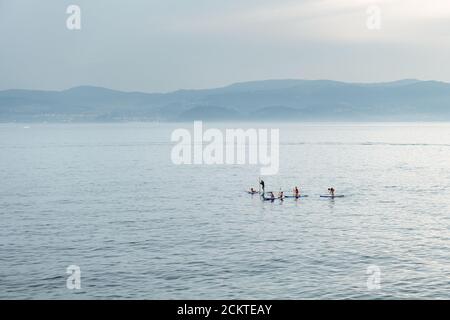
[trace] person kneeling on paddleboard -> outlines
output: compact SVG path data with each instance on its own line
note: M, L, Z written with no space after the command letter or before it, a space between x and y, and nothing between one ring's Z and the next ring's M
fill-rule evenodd
M293 191L295 197L299 197L300 195L299 190L297 186L296 185Z
M280 191L279 194L279 199L283 200L284 196L284 192L282 191Z
M335 195L335 190L332 186L331 188L328 188L328 190L330 194L330 195L334 197Z
M275 197L273 193L274 192L269 192L269 195L272 200L276 198Z

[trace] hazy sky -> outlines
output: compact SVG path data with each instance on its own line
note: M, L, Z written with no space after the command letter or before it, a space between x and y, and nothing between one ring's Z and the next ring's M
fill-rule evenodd
M405 78L414 78L450 81L450 0L251 0L70 0L0 0L0 90L14 88L37 89L64 89L79 85L94 85L130 91L168 91L183 88L204 88L220 86L242 81L279 78L330 79L348 81L381 81ZM71 3L81 7L81 30L68 30L66 26L67 8ZM367 26L368 15L367 10L370 5L377 5L381 10L381 30L370 30Z

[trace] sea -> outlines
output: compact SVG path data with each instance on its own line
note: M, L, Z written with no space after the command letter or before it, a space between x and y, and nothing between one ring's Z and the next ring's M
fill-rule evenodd
M178 123L132 122L124 123L0 123L0 299L450 299L450 123L254 123L206 122L203 126L223 131L229 128L279 129L279 171L276 175L261 176L259 164L174 164L170 155L174 145L170 135L177 129L193 130L193 122ZM290 192L297 185L306 198L266 201L244 192L252 187L259 190L259 178L265 180L265 190ZM332 186L343 198L320 198Z

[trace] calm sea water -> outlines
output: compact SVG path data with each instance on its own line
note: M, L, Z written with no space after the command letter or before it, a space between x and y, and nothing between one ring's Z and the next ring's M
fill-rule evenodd
M278 175L265 178L267 189L289 189L298 184L309 195L307 199L264 202L243 192L248 186L258 187L259 166L176 166L170 162L170 134L177 126L192 129L192 123L182 124L129 123L125 124L0 124L0 298L62 298L66 299L97 298L195 299L200 298L285 298L289 299L332 298L450 298L450 124L441 123L405 124L260 124L256 126L281 129L280 170ZM74 264L81 268L81 290L66 289L66 267ZM367 288L367 268L374 265L381 269L381 289L372 291ZM331 185L346 198L332 200L318 198ZM214 123L210 127L224 128L231 125ZM256 124L236 124L235 127L252 127Z

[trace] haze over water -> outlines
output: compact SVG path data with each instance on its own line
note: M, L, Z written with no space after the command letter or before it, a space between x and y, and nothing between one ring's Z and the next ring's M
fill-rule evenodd
M258 188L259 166L176 166L170 162L171 132L180 126L192 130L192 124L121 123L117 124L0 124L0 298L68 298L228 299L377 298L449 298L450 256L450 197L450 123L298 123L233 124L234 127L280 128L280 170L278 175L264 178L267 190L290 190L297 184L308 199L267 202L243 192L250 187ZM66 268L73 263L81 268L81 290L68 290ZM368 290L366 269L374 264L381 269L381 290ZM331 186L346 198L332 200L318 198ZM207 127L227 128L231 123L207 123Z

